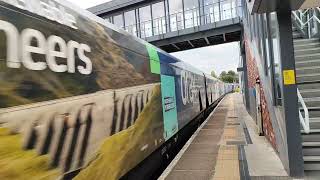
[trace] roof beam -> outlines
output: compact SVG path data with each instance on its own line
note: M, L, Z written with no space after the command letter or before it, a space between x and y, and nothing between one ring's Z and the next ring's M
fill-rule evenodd
M174 46L177 50L181 50L177 45L173 44L170 45Z
M196 48L195 47L191 42L192 41L187 41L192 48Z
M204 37L205 41L206 41L207 45L210 45L210 42L207 37Z

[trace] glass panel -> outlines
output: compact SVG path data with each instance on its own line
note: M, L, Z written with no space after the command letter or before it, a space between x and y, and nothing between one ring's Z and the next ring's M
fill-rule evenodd
M124 13L125 23L125 30L130 33L136 36L137 36L137 32L136 23L135 11L133 10L131 11L129 11Z
M197 0L184 0L184 4L185 22L185 27L188 28L192 27L197 26L200 24L199 9L199 5Z
M165 15L164 2L160 2L158 3L152 4L152 8L153 26L153 31L154 35L157 35L166 33L166 22Z
M232 18L232 2L230 1L223 1L220 3L221 11L221 20L224 20Z
M203 0L204 4L204 13L205 19L204 17L205 24L211 23L214 22L213 15L213 13L209 10L211 9L209 8L214 9L210 7L213 7L213 0Z
M115 25L121 28L125 28L124 27L123 15L121 14L119 15L117 15L113 17L113 21Z
M152 27L151 14L151 10L150 6L146 6L139 9L140 28L141 38L149 37L152 36Z
M279 31L278 27L277 14L275 13L271 13L270 16L270 29L272 41L273 50L273 54L274 82L273 81L274 88L274 92L276 105L281 105L282 94L281 91L282 87L281 78L280 55L279 36Z
M272 42L270 38L268 30L269 26L267 16L268 16L267 14L263 14L263 18L264 30L265 37L264 41L266 50L266 60L265 64L266 68L266 72L267 74L270 68L271 55L270 54L270 46L269 41L271 41Z
M210 13L212 13L214 17L213 17L216 23L216 21L221 21L221 15L222 13L220 8L220 4L221 4L220 0L213 0L213 3L211 8L210 9Z
M184 20L183 15L182 0L169 0L169 4L170 24L171 31L175 31L179 30L184 29Z
M110 23L111 23L111 17L106 17L105 20Z
M256 22L255 22L257 25L257 34L256 38L258 46L258 50L260 54L261 56L262 54L262 60L263 58L263 54L264 56L263 52L262 39L262 31L261 33L262 28L261 17L260 19L261 15L259 14L257 14L256 17Z

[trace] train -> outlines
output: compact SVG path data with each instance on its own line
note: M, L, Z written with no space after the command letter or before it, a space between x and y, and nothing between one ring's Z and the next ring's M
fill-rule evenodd
M210 76L165 52L69 2L61 0L0 0L0 179L155 179L159 170L168 164L183 144L225 94L233 91L236 85L224 83Z

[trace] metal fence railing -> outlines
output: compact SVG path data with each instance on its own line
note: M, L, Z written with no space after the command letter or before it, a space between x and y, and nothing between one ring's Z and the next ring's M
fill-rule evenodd
M293 11L292 13L292 17L293 21L295 24L299 29L306 37L311 38L318 36L319 37L320 17L320 8L318 7L314 8L309 8L309 9Z
M183 11L173 13L162 17L151 19L147 21L140 22L136 24L129 25L124 27L125 30L132 34L144 39L152 36L164 34L168 32L172 32L177 31L184 29L190 28L197 27L201 25L213 23L230 19L238 18L242 18L242 11L241 0L227 0L218 2L199 7L195 7L190 9L186 9Z

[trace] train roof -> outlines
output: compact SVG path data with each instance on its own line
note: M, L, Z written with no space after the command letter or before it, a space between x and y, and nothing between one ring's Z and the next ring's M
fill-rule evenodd
M89 11L81 8L73 3L66 0L50 0L55 2L57 2L56 3L68 8L76 13L81 16L83 16L104 26L111 29L112 30L129 37L138 42L142 44L147 44L154 47L157 51L163 54L164 54L174 60L174 62L170 64L172 64L172 65L192 72L200 75L204 75L204 73L200 70L193 66L177 58L172 55L153 45L133 35L118 27L111 23L110 23L103 19L95 15ZM4 0L0 0L6 2L10 4L10 1ZM27 1L33 1L31 0L26 0L25 4L29 2ZM207 76L205 77L209 77L211 76Z
M79 13L79 14L84 16L105 26L113 30L126 35L143 44L148 44L153 46L157 51L167 55L169 57L176 60L177 61L171 65L173 65L184 69L198 74L201 75L205 74L200 70L193 66L187 63L182 60L177 58L172 55L153 45L137 37L118 27L113 24L108 22L101 18L95 15L89 11L81 8L71 2L70 2L66 0L59 0L55 2L57 2L64 6L68 7Z

